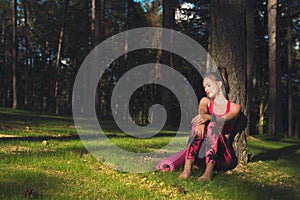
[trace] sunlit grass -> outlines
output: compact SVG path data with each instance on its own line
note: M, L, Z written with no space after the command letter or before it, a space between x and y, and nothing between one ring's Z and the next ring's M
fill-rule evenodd
M0 199L115 199L300 199L300 194L300 139L275 139L264 136L255 137L248 140L248 145L251 160L250 164L238 166L235 170L225 173L221 172L217 173L211 182L198 182L197 178L201 175L202 170L194 170L192 177L187 180L177 180L181 168L174 172L162 173L158 171L143 173L128 173L117 171L100 162L88 152L81 140L76 135L76 130L71 117L52 116L18 110L13 110L5 108L0 108L0 134L15 135L24 137L15 139L9 138L0 138ZM175 131L165 130L163 135L147 139L136 139L125 135L116 128L112 122L101 122L106 126L105 130L110 140L121 148L134 152L150 152L167 144L174 137ZM47 139L47 144L42 142Z

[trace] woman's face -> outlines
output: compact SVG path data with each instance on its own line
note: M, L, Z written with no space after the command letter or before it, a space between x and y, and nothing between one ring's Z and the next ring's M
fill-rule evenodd
M208 98L212 99L216 97L216 93L217 95L221 90L221 83L216 81L209 77L205 77L203 81L203 86Z

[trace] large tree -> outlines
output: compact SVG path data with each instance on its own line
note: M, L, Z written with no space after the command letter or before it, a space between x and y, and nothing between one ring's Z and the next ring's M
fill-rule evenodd
M246 36L245 13L245 1L239 0L233 0L229 1L225 0L213 0L211 3L211 51L209 52L213 60L217 66L223 66L227 68L229 83L230 85L229 100L237 103L241 105L244 111L246 107ZM233 141L233 146L239 161L239 163L246 163L248 158L246 143L246 136L244 130L236 134Z

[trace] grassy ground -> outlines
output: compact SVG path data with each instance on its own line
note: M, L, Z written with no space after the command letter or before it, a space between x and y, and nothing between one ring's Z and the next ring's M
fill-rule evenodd
M252 137L248 139L249 152L251 156L251 161L248 165L239 166L234 170L224 173L217 173L211 182L198 182L197 177L201 174L202 170L194 170L194 174L189 180L177 180L180 170L174 172L124 173L116 171L97 161L85 148L78 136L71 117L50 116L18 110L13 110L0 107L0 199L138 199L300 199L300 139L273 139L266 136ZM133 142L128 146L138 149L144 145L150 149L163 141L167 142L175 133L171 131L165 131L165 137L153 138L150 143L145 141ZM112 123L103 122L108 134L118 136L119 132ZM114 137L115 143L122 144L120 140L125 138Z

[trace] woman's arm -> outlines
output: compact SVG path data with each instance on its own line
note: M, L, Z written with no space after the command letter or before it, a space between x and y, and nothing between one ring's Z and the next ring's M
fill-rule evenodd
M205 134L205 124L206 122L211 120L211 115L208 114L208 109L210 101L207 97L203 97L199 102L198 115L193 118L191 123L195 126L196 126L196 134L202 139L204 138Z
M206 98L208 97L204 97L200 100L198 110L198 115L193 118L191 123L196 126L196 125L205 124L206 122L211 120L211 116L212 115L208 114L208 108L210 103L210 99Z
M199 106L199 110L198 108L199 112L198 110L200 117L200 122L201 124L205 124L206 122L211 121L212 117L213 116L209 114L209 111L210 99L206 97L203 97L200 101Z
M241 106L239 104L231 103L231 107L230 112L226 114L225 118L225 122L227 122L235 119L239 114L241 110Z

